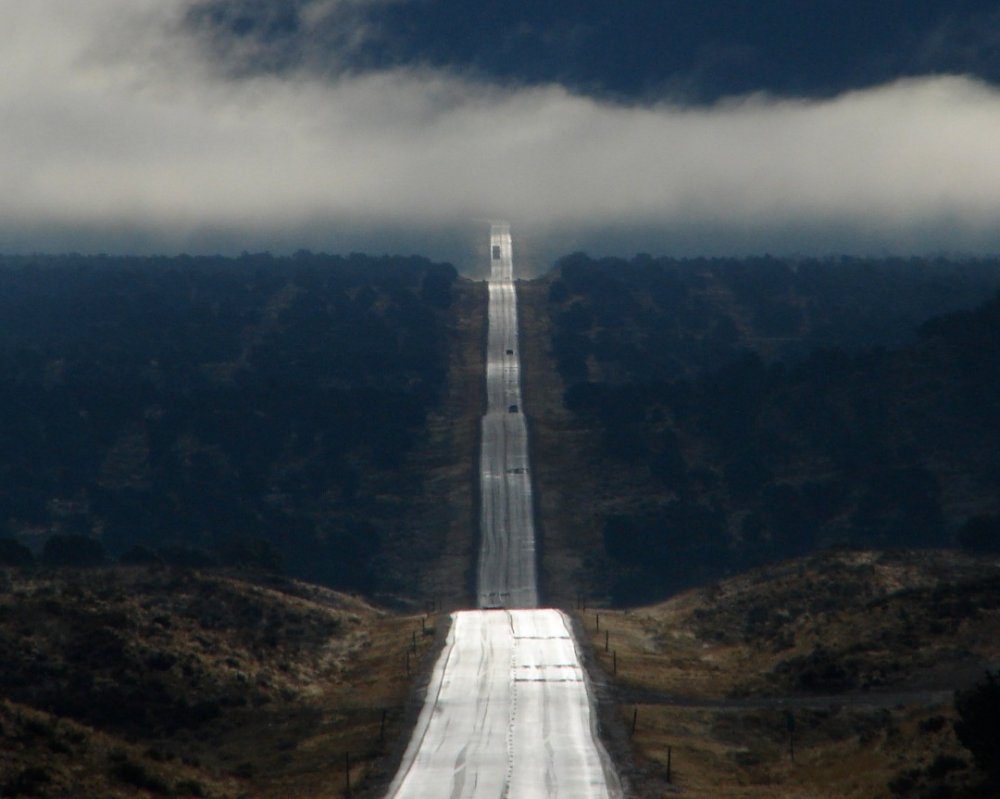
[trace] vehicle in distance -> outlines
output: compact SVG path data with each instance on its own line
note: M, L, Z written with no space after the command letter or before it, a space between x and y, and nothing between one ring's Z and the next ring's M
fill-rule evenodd
M485 603L481 605L481 609L486 610L502 610L506 609L506 601L510 596L509 592L489 592L485 597Z
M506 352L507 355L513 355L513 349L507 349Z
M500 245L493 245L492 250L492 259L500 259L501 255L501 249Z
M509 406L508 411L510 413L517 413L518 411L518 406L517 404L513 404Z

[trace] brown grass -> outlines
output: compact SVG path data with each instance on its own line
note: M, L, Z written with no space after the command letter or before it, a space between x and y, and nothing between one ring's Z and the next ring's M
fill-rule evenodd
M355 794L368 777L382 778L391 744L405 736L406 711L414 679L429 663L434 646L436 617L389 615L353 597L289 581L264 581L231 575L122 569L38 576L7 574L7 589L0 598L0 647L4 656L3 691L8 698L0 708L0 784L5 793L59 797L179 795L196 782L205 795L221 797L345 797L347 755ZM146 713L141 717L107 711L117 703ZM212 711L201 714L177 710L194 706ZM29 794L15 782L23 776L31 785Z
M852 552L821 555L748 574L705 589L687 592L663 604L625 611L577 610L576 615L598 670L598 683L608 682L617 727L627 737L636 718L630 753L622 758L625 773L643 796L658 796L679 788L689 796L717 799L799 797L867 799L890 796L888 783L911 769L924 773L940 757L970 760L952 733L952 694L1000 663L1000 565L952 553L893 553ZM789 755L788 713L794 716L795 761ZM949 781L975 780L970 770L957 769ZM672 785L665 780L668 746L672 755Z

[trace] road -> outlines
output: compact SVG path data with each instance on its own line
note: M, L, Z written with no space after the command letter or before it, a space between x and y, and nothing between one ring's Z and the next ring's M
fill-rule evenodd
M486 364L487 408L482 421L480 468L480 547L478 581L478 607L535 608L538 604L536 573L535 535L533 522L531 482L529 473L527 428L522 408L516 291L514 283L511 237L507 224L493 224L491 232L491 277L489 281L488 335Z
M510 233L507 224L492 225L487 362L487 410L482 423L480 548L478 602L480 609L453 613L447 642L434 668L419 719L387 796L391 799L619 799L622 789L597 734L592 696L568 619L559 610L537 609L536 561L526 423L522 410L516 296Z
M604 799L620 795L608 786L618 784L602 746L596 743L595 723L585 676L566 617L557 610L486 610L455 613L446 646L434 669L426 700L408 751L387 796L392 797L458 799L477 797Z

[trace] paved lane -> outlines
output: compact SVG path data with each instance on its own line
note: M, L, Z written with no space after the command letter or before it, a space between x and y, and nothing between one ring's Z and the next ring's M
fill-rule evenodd
M525 799L603 799L620 796L615 778L603 749L595 744L596 734L587 685L567 619L557 610L488 610L454 613L451 631L428 688L428 696L406 755L388 794L392 799L464 799L474 797Z
M489 283L489 321L487 351L487 411L482 421L480 472L481 511L480 518L480 548L478 582L478 607L535 608L538 604L532 498L528 459L527 429L522 409L516 292L514 283L511 238L508 224L493 224L491 231L491 277Z
M434 669L420 718L387 796L392 799L618 799L623 792L597 735L589 688L567 617L557 610L538 610L527 431L521 405L516 296L512 275L511 238L507 224L492 226L487 365L488 408L482 424L480 549L478 603L481 609L454 613L446 645Z

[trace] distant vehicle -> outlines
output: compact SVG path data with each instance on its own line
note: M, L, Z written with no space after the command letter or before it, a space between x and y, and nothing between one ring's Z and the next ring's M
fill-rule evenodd
M509 406L508 411L510 413L518 413L518 406L517 404L513 404Z
M506 352L507 355L513 355L513 350L511 349L507 349Z
M492 259L501 259L501 249L500 245L493 245L492 250Z
M506 609L506 605L505 598L509 597L509 592L491 592L485 596L485 602L481 605L481 609L486 610L501 610Z

